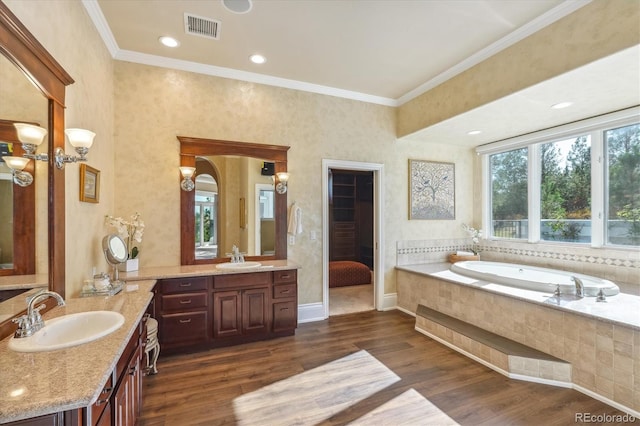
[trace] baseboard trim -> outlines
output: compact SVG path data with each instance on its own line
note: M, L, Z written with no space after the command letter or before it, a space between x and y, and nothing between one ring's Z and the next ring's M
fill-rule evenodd
M380 310L382 311L386 311L393 310L397 308L397 293L389 293L383 295L382 305Z
M325 311L324 306L322 302L313 303L305 304L298 305L298 323L303 323L310 322L321 321L325 320Z

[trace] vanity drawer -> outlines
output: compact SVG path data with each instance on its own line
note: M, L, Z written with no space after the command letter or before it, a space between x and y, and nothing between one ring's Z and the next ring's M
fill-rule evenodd
M286 284L277 284L273 286L273 299L296 297L297 285L296 283L288 283Z
M273 271L273 280L275 284L282 283L297 283L297 270L289 270Z
M166 295L162 295L161 300L162 311L190 310L196 308L208 307L208 292L198 292Z
M231 289L247 287L266 286L271 283L271 272L263 272L259 273L242 273L214 276L214 289Z
M190 277L186 278L180 278L176 279L162 280L162 293L166 294L171 293L180 293L194 291L200 291L207 290L208 277Z
M91 415L92 423L96 425L105 410L105 408L109 406L109 400L113 391L113 374L112 374L103 388L97 400L91 407Z
M165 314L160 317L160 325L159 336L162 343L173 343L189 341L196 342L201 342L207 340L207 311L192 312L171 314Z

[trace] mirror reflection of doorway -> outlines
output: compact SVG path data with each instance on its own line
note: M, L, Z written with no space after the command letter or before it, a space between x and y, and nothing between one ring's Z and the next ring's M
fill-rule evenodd
M216 181L211 175L205 174L196 176L195 211L195 259L210 259L218 256L217 214L218 208L218 186Z
M255 191L256 196L255 203L256 207L255 222L255 251L257 255L262 255L266 256L275 254L275 194L273 185L267 184L255 184Z

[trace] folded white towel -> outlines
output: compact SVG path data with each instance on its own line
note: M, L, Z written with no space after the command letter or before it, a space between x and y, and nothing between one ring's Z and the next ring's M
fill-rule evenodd
M288 218L288 234L295 235L303 233L302 224L302 209L295 204L291 205Z
M461 256L473 256L474 254L473 252L465 251L458 251L457 250L456 255Z

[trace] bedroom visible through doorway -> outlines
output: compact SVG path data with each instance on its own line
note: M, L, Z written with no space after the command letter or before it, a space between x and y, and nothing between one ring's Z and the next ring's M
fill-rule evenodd
M374 310L374 171L331 168L328 171L328 213L329 233L328 268L329 316Z

